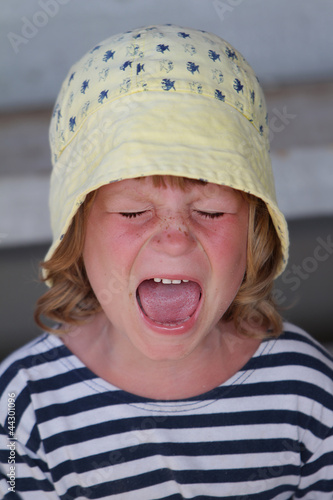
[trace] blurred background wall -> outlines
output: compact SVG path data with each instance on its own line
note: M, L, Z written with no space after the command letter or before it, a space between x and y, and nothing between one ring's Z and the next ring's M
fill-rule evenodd
M226 39L242 52L253 67L265 89L268 103L273 167L276 175L278 201L288 219L291 238L291 258L287 269L276 285L276 299L286 318L297 323L327 345L333 342L332 328L333 318L333 25L333 2L328 0L23 0L0 0L0 145L1 153L0 176L0 359L39 333L32 319L34 303L45 287L38 283L38 262L43 258L51 239L48 215L48 185L51 166L48 144L48 124L57 92L72 63L98 42L116 33L145 25L172 23L213 32Z

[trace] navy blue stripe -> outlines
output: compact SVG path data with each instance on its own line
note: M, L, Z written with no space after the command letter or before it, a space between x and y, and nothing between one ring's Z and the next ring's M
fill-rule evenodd
M39 480L32 478L24 478L16 477L15 481L16 483L15 488L18 493L28 492L45 491L45 492L54 491L54 487L47 479L43 480Z
M160 500L184 500L184 496L183 498L179 493L177 494L170 495L166 497L160 498ZM194 497L190 500L196 500L203 499L205 498L201 496L199 497Z
M123 404L118 398L117 393L122 391L109 391L102 394L99 393L74 399L73 401L69 401L65 403L58 403L42 408L36 410L37 419L40 424L56 417L65 417L78 414L84 411L89 411L104 407L109 408L115 405Z
M279 381L251 383L240 385L237 386L237 392L232 393L228 392L222 395L225 398L247 397L260 396L266 396L291 395L300 396L313 399L330 410L333 411L333 399L331 394L318 386L310 382L298 380L291 380Z
M27 447L35 453L38 451L41 445L41 440L39 432L37 423L35 423L35 424L30 434L30 435L29 439L27 443Z
M173 471L176 481L180 484L205 484L210 483L215 484L249 482L257 480L268 479L275 477L292 476L299 477L299 467L291 464L288 464L273 471L273 468L267 467L246 468L238 469L205 470L197 470Z
M333 479L325 479L321 480L316 482L317 483L312 484L307 488L300 490L296 498L302 498L306 495L310 493L311 493L310 497L308 498L316 498L313 494L315 492L319 492L332 493L333 491ZM317 494L317 498L320 498L318 495Z
M316 473L322 469L327 466L332 466L333 464L333 451L331 451L319 457L316 461L308 463L305 463L305 464L302 469L302 476L310 476ZM333 477L331 480L332 488L332 493L333 491Z
M295 492L298 490L294 484L288 484L284 483L280 485L269 490L266 490L262 492L258 492L253 494L238 495L234 495L227 497L227 500L273 500L277 498L277 496L288 491L288 495L291 492ZM288 498L288 500L294 500L296 497L293 495ZM206 500L213 500L206 496Z
M182 456L195 457L216 456L216 464L219 464L219 458L227 455L257 454L266 453L292 452L298 454L303 450L302 445L297 442L287 439L257 439L255 440L246 440L214 442L180 443L145 443L138 445L114 450L100 454L88 456L77 460L68 460L59 464L51 470L53 481L57 482L63 477L73 472L80 474L88 471L92 469L98 469L108 468L120 463L127 463L149 457L158 456Z
M97 375L92 372L88 369L84 367L80 368L75 368L64 373L59 374L51 377L41 378L35 381L30 381L29 386L32 394L36 393L41 393L49 391L56 390L76 384L83 381L87 381L98 378Z
M20 394L16 395L15 402L15 421L16 427L18 427L20 423L22 416L29 405L31 405L31 397L29 389L26 385L23 390L22 390ZM5 427L8 428L8 416L5 423Z
M140 489L141 489L171 481L175 481L179 484L221 484L223 489L223 483L229 482L233 483L246 482L267 477L267 473L266 469L257 468L243 469L215 470L172 471L164 468L137 475L130 475L130 469L127 478L106 482L86 488L85 494L87 498L96 499L118 494L127 493L137 491L140 499ZM280 475L295 476L295 483L297 486L299 470L297 466L289 465L283 468ZM292 490L297 487L284 484L272 490L275 496L279 493ZM67 490L67 495L72 495L77 494L74 487ZM260 497L266 500L273 497L268 496L266 491L266 496ZM259 499L261 494L257 494L255 498ZM67 497L61 497L62 499Z
M42 459L37 458L32 458L28 455L24 454L24 455L19 454L16 449L15 458L15 463L17 464L21 464L25 463L28 467L33 468L35 467L46 473L50 471L47 465ZM4 448L6 449L0 449L0 464L7 464L9 453L8 449ZM9 438L8 441L9 443Z
M209 393L201 396L203 400L212 397L212 400L218 399L239 398L253 396L287 395L293 394L313 399L333 411L333 402L331 394L311 382L296 380L263 382L235 385L227 388L223 386L215 389ZM73 415L87 410L105 407L109 407L112 405L124 404L124 397L128 394L120 390L118 391L109 391L101 394L99 393L70 401L65 404L58 403L42 409L37 410L38 421L43 422L56 417ZM49 387L60 388L62 383L69 386L75 383L70 376L71 374L75 378L78 373L83 374L91 374L91 380L95 377L89 370L81 369L83 370L75 370L70 374L65 374L55 381L50 382ZM130 395L126 403L131 404L148 401L143 398ZM195 403L202 399L201 398L192 398ZM40 389L45 388L42 380Z
M276 409L278 410L245 411L243 412L223 413L204 415L191 415L190 421L187 416L169 416L165 418L159 418L151 417L155 427L165 429L182 429L193 428L218 427L230 426L234 427L241 426L248 426L262 424L288 424L308 429L319 438L325 438L330 429L323 424L308 415L296 411ZM142 430L147 417L145 416L104 422L69 431L65 431L45 438L44 442L45 450L49 453L62 446L75 444L97 438L124 433L130 430Z
M333 356L325 349L313 339L310 337L308 337L299 333L288 330L286 330L281 336L282 340L284 337L285 339L303 343L309 345L326 357L330 363L333 359Z
M333 379L333 370L325 363L319 359L305 353L289 352L284 353L276 353L268 354L263 357L251 359L248 363L248 369L256 369L265 368L290 366L290 368L297 366L308 368L315 370L326 375L329 379Z
M295 489L294 485L287 485L285 484L278 487L262 493L249 494L232 496L225 497L214 497L203 495L196 496L191 498L191 500L211 500L221 498L225 500L271 500L275 499L277 495L282 493L286 491L290 493L290 491L294 491ZM184 497L179 494L175 494L167 497L159 498L159 500L184 500ZM290 498L287 500L291 500L295 497L289 497Z
M0 394L2 393L1 391L8 386L10 382L17 374L21 370L25 370L30 369L35 367L39 367L52 361L56 361L74 355L64 346L60 346L43 351L37 354L29 355L23 358L21 358L13 362L1 376L1 380Z
M9 455L9 450L8 448L6 449L0 449L0 464L7 464L8 459ZM18 455L16 462L17 463L21 463L22 461Z

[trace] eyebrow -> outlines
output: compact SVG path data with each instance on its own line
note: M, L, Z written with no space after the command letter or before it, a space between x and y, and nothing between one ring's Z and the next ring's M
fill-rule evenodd
M128 189L122 188L113 192L103 191L98 201L104 205L107 205L113 203L117 203L118 201L131 202L142 203L146 203L150 201L147 194L139 193L134 189Z
M157 198L158 200L158 194L155 190L163 187L167 188L169 184L162 186L155 186L154 184L147 189L144 193L133 185L130 188L121 186L120 184L116 185L113 183L105 186L113 186L116 188L111 194L107 190L102 192L101 202L106 203L120 197L125 200L141 203L153 202ZM202 189L212 187L212 192L210 196L209 191L202 191L198 189L196 198L205 200L214 199L223 199L227 202L237 201L241 199L241 192L227 186L211 183L205 183ZM132 181L136 181L137 185L143 187L145 178L133 178ZM193 183L192 186L188 185L189 189L185 191L190 192L198 186L199 188L199 183ZM183 190L180 186L179 189Z

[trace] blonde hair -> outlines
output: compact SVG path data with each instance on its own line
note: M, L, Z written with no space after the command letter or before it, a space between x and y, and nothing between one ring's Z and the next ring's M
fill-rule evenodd
M281 244L265 203L260 198L241 192L249 204L249 224L246 272L241 286L234 300L222 318L228 321L233 321L239 333L252 337L258 337L262 338L279 335L282 330L282 320L272 296L273 283L275 274L282 256ZM52 333L63 333L65 328L56 328L48 326L41 317L48 318L62 325L76 325L82 323L102 309L91 287L86 273L82 255L84 246L86 225L90 209L95 199L96 191L88 194L85 200L76 213L61 243L49 260L40 264L45 276L40 279L50 282L52 286L37 301L34 317L39 327ZM171 176L153 176L154 186L161 186L172 185L184 190L192 183L205 183L203 181Z

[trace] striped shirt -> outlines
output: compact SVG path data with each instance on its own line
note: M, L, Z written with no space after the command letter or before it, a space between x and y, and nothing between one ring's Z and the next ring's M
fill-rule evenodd
M333 499L333 359L309 335L288 323L281 338L263 341L250 361L229 380L217 388L197 397L174 401L152 400L125 392L96 376L55 336L44 334L9 357L1 366L0 392L1 396L0 417L0 497L7 499L41 500L98 499L154 500L205 499L224 498L236 500L298 499L315 500Z

